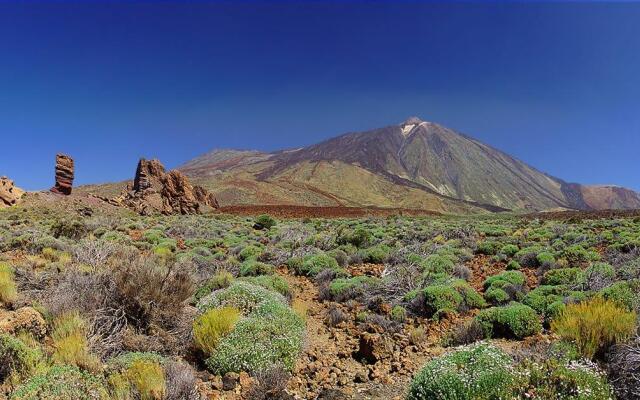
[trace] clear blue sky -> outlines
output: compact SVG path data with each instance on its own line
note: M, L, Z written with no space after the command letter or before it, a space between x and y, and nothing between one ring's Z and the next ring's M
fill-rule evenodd
M76 184L122 180L132 177L138 157L158 157L171 168L213 148L246 148L268 150L311 144L344 132L391 125L414 115L452 127L507 152L552 175L582 183L614 183L640 190L640 4L552 3L485 4L353 3L167 3L42 3L37 2L0 3L0 175L8 175L27 190L52 186L54 153L62 151L76 158Z

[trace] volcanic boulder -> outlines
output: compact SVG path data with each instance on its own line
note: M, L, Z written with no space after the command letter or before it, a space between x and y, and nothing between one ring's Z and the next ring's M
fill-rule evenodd
M9 207L17 204L23 196L24 192L23 190L15 186L13 181L5 176L0 177L0 208Z
M55 186L51 188L51 192L65 195L69 195L71 194L74 177L74 162L72 158L63 154L56 154L55 179Z

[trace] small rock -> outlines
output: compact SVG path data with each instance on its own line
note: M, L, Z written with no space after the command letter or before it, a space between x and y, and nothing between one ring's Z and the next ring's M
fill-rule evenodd
M237 373L233 372L228 372L222 377L223 389L223 390L227 391L234 390L238 384L239 382L239 376Z

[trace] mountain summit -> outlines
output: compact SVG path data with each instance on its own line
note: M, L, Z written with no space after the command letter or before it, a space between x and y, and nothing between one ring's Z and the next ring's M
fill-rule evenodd
M546 174L494 148L465 135L435 123L412 117L399 124L363 132L348 133L304 148L270 153L251 151L217 150L199 157L185 164L181 169L201 184L213 190L222 203L368 206L422 208L438 211L509 210L583 209L640 208L640 195L630 190L612 186L587 186L570 183Z

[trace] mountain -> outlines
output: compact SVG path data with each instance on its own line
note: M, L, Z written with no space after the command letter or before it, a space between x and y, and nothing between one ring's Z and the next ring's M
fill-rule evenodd
M413 117L400 124L364 132L349 133L303 148L268 153L255 151L215 150L187 163L179 168L196 181L214 192L222 204L280 204L366 206L421 208L447 212L474 211L572 209L640 208L640 195L628 189L612 186L587 186L567 182L544 173L494 148L448 128Z

